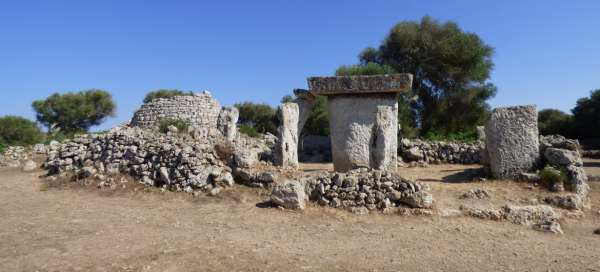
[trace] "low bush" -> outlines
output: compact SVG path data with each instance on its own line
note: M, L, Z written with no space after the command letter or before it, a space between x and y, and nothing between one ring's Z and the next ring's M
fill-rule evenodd
M163 133L167 133L169 130L167 129L171 126L175 126L178 130L179 133L185 133L187 132L190 125L187 121L179 119L164 119L159 122L159 131Z
M36 123L25 118L16 116L4 116L0 118L0 143L5 146L11 146L15 145L26 146L32 145L44 141L44 135Z
M251 137L256 138L260 137L261 134L259 133L255 127L246 124L243 124L239 125L239 131Z
M553 187L556 184L563 184L566 180L567 182L567 175L565 171L561 169L557 169L551 166L546 166L539 174L541 182L549 187Z
M193 92L187 92L179 90L173 89L174 90L166 89L160 89L162 90L153 91L148 93L142 102L147 103L158 98L170 98L176 96L183 96L190 95L188 96L194 95Z

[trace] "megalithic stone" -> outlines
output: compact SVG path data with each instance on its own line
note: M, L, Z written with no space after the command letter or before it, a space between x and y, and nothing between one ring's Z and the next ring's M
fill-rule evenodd
M525 106L503 107L494 109L485 127L486 143L486 148L491 171L494 178L513 178L521 172L533 171L538 167L540 160L538 122L538 115L536 106L530 105Z

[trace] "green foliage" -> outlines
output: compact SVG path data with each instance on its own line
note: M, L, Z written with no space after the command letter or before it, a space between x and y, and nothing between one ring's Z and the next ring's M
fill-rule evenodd
M239 131L242 133L254 138L256 138L260 137L261 134L258 132L256 128L250 125L245 124L241 124L239 127Z
M545 109L538 112L538 127L540 135L547 135L558 134L569 138L574 137L574 124L572 116L561 111L556 109Z
M239 123L243 125L251 126L259 133L268 133L277 134L277 112L274 108L267 104L260 104L249 102L244 102L233 105L239 110Z
M283 104L284 103L294 102L295 98L291 95L286 95L283 97L282 98L280 102L281 103Z
M166 118L168 119L163 119L159 121L159 131L163 133L167 133L169 130L167 129L171 126L175 126L178 130L179 133L187 133L188 129L190 126L189 122L179 119L170 119Z
M468 142L472 142L477 140L477 135L476 131L463 132L449 133L450 134L436 132L434 131L430 131L423 137L427 140L436 141L451 141Z
M16 116L4 116L0 118L0 143L2 147L15 145L26 146L42 142L44 139L44 135L36 123L25 118Z
M47 134L46 137L45 143L47 144L52 141L54 140L55 141L62 142L68 139L72 139L77 135L82 134L86 134L87 132L83 130L73 130L69 131L56 131L52 133Z
M312 110L303 128L302 135L312 135L329 136L329 122L327 106L327 98L324 96L317 96Z
M539 175L542 182L543 183L550 187L555 184L558 184L563 183L568 180L567 179L567 175L564 170L560 169L557 169L551 166L547 166L541 171L540 171Z
M5 148L6 148L5 143L4 145L1 141L0 143L0 153L4 152Z
M108 117L113 115L116 107L111 95L107 92L102 90L93 89L91 90L83 91L76 93L54 94L44 100L33 101L32 106L36 113L36 117L38 121L48 128L49 133L57 130L61 130L65 132L77 131L81 130L86 131L92 126L99 125Z
M578 138L595 138L600 137L600 89L591 92L589 97L585 97L578 100L575 107L572 111L575 129L577 133Z
M144 99L143 103L147 103L155 99L160 98L170 98L176 96L194 95L193 94L193 92L187 92L175 89L159 89L161 90L153 91L149 92Z
M401 73L413 73L413 91L416 95L415 99L404 98L403 111L410 113L411 121L401 120L402 127L414 133L414 128L419 126L421 135L426 135L430 131L447 135L463 131L475 131L476 126L484 123L489 114L490 108L486 101L496 94L496 87L488 82L493 65L492 60L493 49L487 45L475 34L462 31L458 25L452 22L441 23L429 17L424 17L420 22L408 21L401 22L394 27L378 48L367 48L359 55L360 63L354 66L342 66L335 74L362 74L387 73L391 70Z
M339 67L336 71L336 76L340 76L363 75L370 75L387 74L391 74L396 73L392 67L388 65L382 65L373 62L369 62L365 65L355 65L343 66Z

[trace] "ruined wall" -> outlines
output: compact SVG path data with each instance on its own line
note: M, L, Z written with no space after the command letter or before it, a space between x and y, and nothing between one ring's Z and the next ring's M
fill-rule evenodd
M150 102L144 104L134 115L131 121L132 126L147 128L156 128L162 119L179 119L187 121L195 128L199 130L216 129L219 115L221 107L217 101L207 92L196 94L192 96L177 96L169 98L161 98L155 99Z
M434 164L439 163L468 164L476 164L481 163L482 151L484 148L484 143L480 141L473 142L427 141L416 139L401 139L399 146L399 154L404 162L425 162Z
M398 124L397 120L398 110L396 94L382 94L369 96L353 95L342 95L330 96L328 102L332 150L332 157L336 171L344 172L354 168L365 167L379 169L395 170L397 166L397 142Z

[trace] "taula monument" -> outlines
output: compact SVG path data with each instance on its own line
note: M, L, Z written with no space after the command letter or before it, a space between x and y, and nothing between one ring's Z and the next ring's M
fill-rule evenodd
M296 90L296 101L282 104L280 108L279 151L278 165L295 169L298 165L297 147L298 143L298 137L314 104L315 96L327 96L333 162L335 171L342 172L361 167L384 170L396 170L397 166L398 128L398 110L397 97L400 92L410 91L412 84L412 74L393 74L389 75L318 77L307 78L309 90Z

